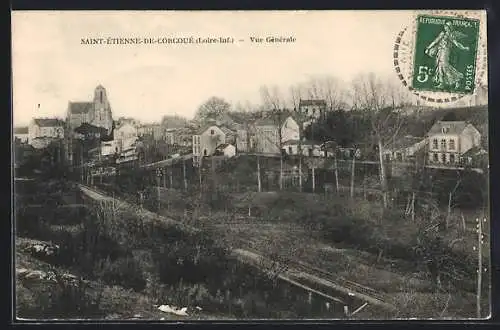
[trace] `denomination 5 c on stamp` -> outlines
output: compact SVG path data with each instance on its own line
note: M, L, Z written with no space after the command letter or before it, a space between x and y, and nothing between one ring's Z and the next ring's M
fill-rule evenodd
M463 94L472 94L475 88L476 62L479 33L479 20L467 18L442 16L421 15L417 16L417 25L414 55L412 86L414 90L456 93Z

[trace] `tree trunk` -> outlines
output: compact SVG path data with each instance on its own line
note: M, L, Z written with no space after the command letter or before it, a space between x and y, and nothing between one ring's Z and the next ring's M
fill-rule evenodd
M412 216L412 222L416 221L415 220L415 192L413 192L412 195L412 204L411 208Z
M299 156L299 192L302 192L302 155L300 151Z
M382 191L383 203L384 208L387 208L388 206L387 184L386 170L385 168L383 156L383 147L382 142L379 138L378 142L379 154L380 175L380 179Z

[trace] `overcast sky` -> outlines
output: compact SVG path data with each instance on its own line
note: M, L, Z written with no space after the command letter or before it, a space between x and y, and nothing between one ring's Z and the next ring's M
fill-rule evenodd
M148 122L160 120L164 114L178 114L191 118L199 105L212 96L222 97L233 103L249 101L255 103L260 101L259 87L263 84L285 86L305 80L311 75L334 75L347 83L358 73L372 72L384 75L395 75L392 60L392 50L396 34L411 21L411 11L310 11L306 12L53 12L14 12L12 16L14 101L14 125L26 125L32 117L55 116L65 117L68 101L92 101L94 87L101 83L107 90L114 117L129 116ZM173 37L191 35L197 37L234 37L235 44L217 45L81 45L81 38L102 37ZM294 36L297 42L288 44L251 44L250 36Z

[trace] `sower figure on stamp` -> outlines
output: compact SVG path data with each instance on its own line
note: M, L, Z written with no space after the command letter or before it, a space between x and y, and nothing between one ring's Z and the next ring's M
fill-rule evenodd
M454 86L456 90L459 88L460 82L464 77L464 74L460 72L450 64L450 54L454 46L462 50L468 51L469 47L462 44L457 40L466 36L466 35L452 28L452 24L449 20L444 26L444 30L437 36L435 40L428 45L425 51L426 54L435 58L436 67L435 68L434 80L437 84L436 88L441 88L445 86Z

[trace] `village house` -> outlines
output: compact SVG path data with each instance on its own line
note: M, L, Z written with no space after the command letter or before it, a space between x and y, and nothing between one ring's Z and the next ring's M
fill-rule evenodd
M16 140L20 142L21 143L28 143L29 137L29 127L27 126L23 127L18 127L14 128L14 140Z
M120 126L115 129L114 135L114 139L116 142L117 151L120 152L124 149L127 149L138 140L138 132L137 127L130 123L125 122Z
M195 166L199 166L201 158L204 157L213 155L215 151L218 146L224 144L229 143L233 144L236 137L234 132L226 127L222 126L212 125L209 124L198 131L192 138L193 163Z
M289 140L283 143L283 149L287 155L298 155L302 154L302 156L311 157L319 157L324 156L324 151L322 151L320 143L315 141L305 140L305 139L301 141L297 139L298 140Z
M37 149L43 148L47 147L49 143L55 140L64 138L64 123L62 120L53 118L34 118L30 123L28 130L28 143Z
M299 126L296 121L292 116L288 116L283 122L280 128L274 119L269 116L264 118L260 119L255 122L255 133L250 142L252 144L251 148L260 153L280 154L280 147L285 141L298 140L300 136ZM279 130L281 130L281 142L279 138Z
M234 157L236 154L236 148L234 145L227 143L225 143L218 146L217 146L214 152L214 155L219 156L224 156L228 158Z
M406 162L414 158L417 152L425 150L427 144L427 140L425 138L421 138L409 136L404 136L406 137L399 138L391 143L382 151L386 161Z
M146 136L150 136L155 140L163 140L165 135L165 129L159 124L154 123L156 124L148 124L140 125L137 130L138 136L142 137Z
M299 106L298 110L305 118L303 125L306 126L310 125L313 122L319 119L323 115L324 115L326 111L327 105L325 100L318 99L314 99L302 100L302 98L299 102Z
M427 134L427 138L429 142L428 149L428 158L430 163L451 164L455 164L459 162L462 155L472 148L480 146L481 140L481 134L474 126L463 121L437 121L432 127Z
M164 137L165 143L171 145L185 146L190 146L192 141L192 135L189 128L185 127L187 128L171 128L165 129Z
M238 129L236 132L236 148L238 152L249 152L250 150L250 133L245 129Z

